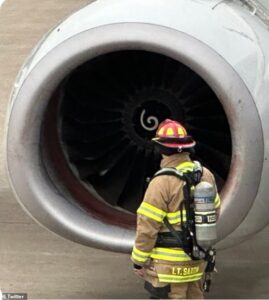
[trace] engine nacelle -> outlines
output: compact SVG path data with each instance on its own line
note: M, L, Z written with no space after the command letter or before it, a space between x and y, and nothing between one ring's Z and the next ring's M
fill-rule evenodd
M11 185L19 201L30 215L45 227L64 237L83 244L108 250L127 252L131 249L134 237L135 213L143 195L146 179L157 170L160 158L150 142L159 123L169 117L181 121L197 141L196 158L215 173L222 200L222 210L218 225L219 239L223 239L233 232L235 240L242 240L263 228L268 222L269 205L267 201L269 189L265 179L269 177L268 154L268 142L269 132L266 117L269 111L266 101L269 91L268 51L269 47L268 30L266 24L239 3L214 1L174 0L99 0L72 15L44 37L27 61L17 79L12 96L6 131L7 165ZM235 242L231 237L223 245Z

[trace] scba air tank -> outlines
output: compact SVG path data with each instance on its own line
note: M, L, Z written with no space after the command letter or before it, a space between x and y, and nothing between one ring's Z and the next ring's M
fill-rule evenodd
M196 237L198 245L203 248L206 249L214 245L217 239L216 222L217 217L216 216L215 201L216 193L216 189L211 183L201 181L195 188L194 194L195 214L195 221Z

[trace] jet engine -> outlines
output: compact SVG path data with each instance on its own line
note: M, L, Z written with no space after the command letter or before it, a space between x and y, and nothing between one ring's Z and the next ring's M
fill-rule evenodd
M135 213L143 197L147 181L158 169L161 158L151 142L159 123L168 117L180 121L197 142L194 158L214 172L222 200L221 216L218 224L219 240L224 240L224 245L244 239L263 228L268 222L269 204L267 200L269 189L266 179L269 175L268 156L269 129L267 119L269 107L266 103L269 91L269 78L268 59L269 39L268 26L261 17L239 1L171 0L98 0L75 13L58 25L42 39L26 62L17 78L12 95L7 119L6 138L7 168L11 185L20 203L35 220L50 230L66 238L85 245L114 251L129 252L134 239Z

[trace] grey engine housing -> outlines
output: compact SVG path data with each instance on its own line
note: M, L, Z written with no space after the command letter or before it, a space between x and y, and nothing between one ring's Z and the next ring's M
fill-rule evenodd
M145 178L155 170L158 157L150 145L149 138L160 121L167 116L176 116L201 143L197 153L209 168L215 167L222 199L221 217L218 223L219 240L223 240L226 246L237 240L242 240L261 229L267 224L269 207L266 197L269 187L265 180L269 174L268 159L268 124L265 119L269 109L265 101L269 91L268 78L268 55L269 43L267 26L238 2L157 0L99 0L72 15L47 34L33 52L22 69L15 84L7 120L6 135L7 165L10 182L19 202L36 221L52 231L68 239L90 246L114 251L129 252L134 239L135 209L141 200L143 181L134 178ZM188 114L187 100L199 101L201 112ZM99 134L105 136L102 127L107 132L110 143L93 142ZM146 167L147 157L155 157L151 167ZM192 96L199 84L202 94ZM210 95L211 102L207 103L206 95ZM123 181L132 175L130 183ZM125 140L116 140L124 134ZM175 70L174 74L168 73L171 68ZM113 141L118 148L112 149ZM125 170L130 165L128 176ZM182 97L184 88L187 94Z

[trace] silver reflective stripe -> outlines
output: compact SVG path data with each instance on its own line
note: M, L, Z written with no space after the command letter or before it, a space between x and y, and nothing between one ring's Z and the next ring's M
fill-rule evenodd
M183 254L170 253L166 252L162 252L158 250L153 250L152 255L156 254L157 255L167 256L172 257L190 257L186 254L182 253Z

